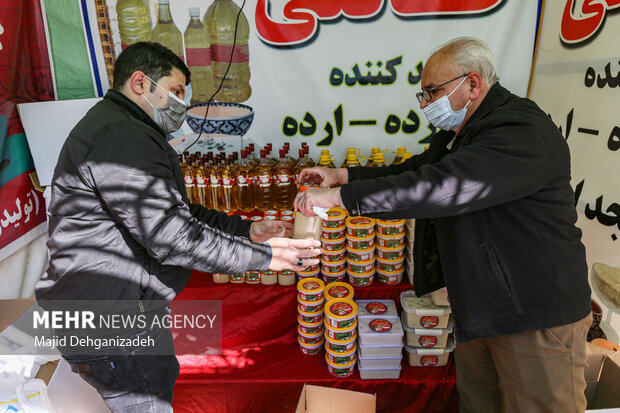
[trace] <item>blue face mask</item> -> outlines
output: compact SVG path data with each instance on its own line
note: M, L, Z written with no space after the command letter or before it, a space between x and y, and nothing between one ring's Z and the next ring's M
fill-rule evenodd
M169 134L178 130L185 120L188 105L171 92L164 89L154 81L145 75L151 82L168 94L167 104L163 107L156 107L142 94L143 98L150 104L153 109L153 119L155 123L161 127L165 134Z
M187 107L188 106L189 107L191 103L192 93L192 87L190 82L185 88L185 92L184 101Z

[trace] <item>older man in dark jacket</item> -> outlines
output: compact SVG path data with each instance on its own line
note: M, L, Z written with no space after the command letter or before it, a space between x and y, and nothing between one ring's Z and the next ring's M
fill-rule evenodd
M65 310L86 309L115 314L132 312L152 318L167 315L167 305L187 284L191 269L210 272L237 273L249 270L299 270L318 263L318 242L271 237L292 232L292 226L281 223L251 223L189 202L176 153L166 141L166 135L178 129L185 118L186 106L182 99L191 74L183 61L168 49L158 44L141 42L128 47L119 55L114 72L114 88L86 114L71 132L63 147L54 173L49 223L50 264L47 272L36 286L36 297L42 308ZM129 337L155 336L155 344L151 350L143 348L102 348L92 354L83 348L65 347L59 348L74 370L98 390L113 411L170 412L174 384L179 366L175 358L170 330L154 331L128 329L122 332ZM138 354L152 354L144 358Z
M443 286L442 274L447 286L454 317L457 341L456 354L457 382L463 412L583 412L585 408L585 340L590 321L591 306L584 247L581 241L581 232L575 225L574 193L570 185L570 159L568 147L556 126L532 101L515 96L498 84L493 55L482 42L471 38L458 38L439 48L429 59L423 71L422 91L416 96L429 121L440 130L433 138L429 149L399 165L382 168L353 168L337 170L309 169L299 179L316 179L325 187L340 183L342 188L305 191L296 198L296 207L308 215L313 205L328 207L343 205L351 214L385 218L416 218L416 262L414 287L419 295Z

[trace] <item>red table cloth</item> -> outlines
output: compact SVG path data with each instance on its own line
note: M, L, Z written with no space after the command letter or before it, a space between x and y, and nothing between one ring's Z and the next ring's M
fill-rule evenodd
M404 356L400 378L395 380L361 380L357 371L350 378L335 378L328 372L323 352L319 355L304 355L299 349L297 342L297 287L213 283L211 274L193 272L188 287L175 299L180 300L222 300L222 336L223 354L216 356L198 356L178 355L181 369L175 388L173 405L175 412L225 412L229 413L268 412L294 412L304 383L377 394L377 412L458 412L458 403L453 356L445 367L410 367ZM399 293L412 287L404 282L396 286L376 285L355 289L355 299L395 299L400 310Z

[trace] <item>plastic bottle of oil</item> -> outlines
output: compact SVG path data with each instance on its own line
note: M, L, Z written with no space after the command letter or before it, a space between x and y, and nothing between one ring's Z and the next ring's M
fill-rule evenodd
M401 163L405 162L407 160L412 157L413 157L413 154L408 152L405 152L403 155Z
M214 163L212 168L210 172L210 182L211 196L213 204L213 208L217 210L221 210L225 209L223 200L222 185L221 169L220 156L216 155L214 158Z
M266 156L265 150L260 150L260 164L254 169L254 174L256 178L255 183L255 200L256 210L264 211L273 209L272 188L272 167Z
M342 167L346 168L347 167L355 167L360 166L360 157L362 160L366 158L360 156L354 151L349 151L347 158L343 164Z
M174 23L170 10L170 0L158 0L159 7L158 16L158 20L152 32L152 41L161 44L169 49L182 59L184 58L183 49L183 38L181 33Z
M273 182L273 197L275 209L282 210L291 210L293 206L290 198L291 176L291 166L285 155L285 149L280 149L280 160L274 169Z
M208 208L212 207L211 206L210 197L210 193L208 189L208 174L205 178L205 163L202 157L195 172L196 178L196 192L198 196L198 203Z
M371 153L365 166L368 167L373 167L374 165L374 155L382 150L378 147L374 147L372 148L371 149Z
M402 163L404 153L406 153L406 147L398 147L396 152L393 152L395 155L394 159L391 165L396 165Z
M254 168L247 158L247 151L242 149L241 158L237 172L237 184L236 189L238 202L238 206L241 211L251 211L255 209L254 192L254 176L252 172Z
M211 192L210 181L211 171L213 167L213 157L211 152L211 155L207 154L204 159L202 170L203 183L204 187L199 185L199 194L201 190L202 192L200 196L204 199L203 205L208 208L213 208L213 201ZM199 184L198 178L197 183Z
M187 65L191 72L192 96L192 103L200 103L207 102L213 92L212 83L211 55L209 34L200 19L200 7L189 7L190 20L184 34L186 58Z
M330 150L321 150L320 160L319 158L318 166L330 168L335 168L335 164L334 163L331 155L329 151Z
M193 160L191 156L186 158L186 164L184 174L184 179L186 192L190 203L198 203L198 196L197 192L195 171L193 165L192 166Z
M233 165L233 157L228 157L225 162L225 166L222 172L222 189L224 204L224 209L231 211L236 211L238 208L238 204L236 194L236 169Z
M384 154L385 153L380 151L373 154L372 159L373 157L373 163L370 167L381 167L386 166L386 163ZM368 163L367 163L366 167L369 167Z
M209 31L211 39L213 82L216 88L220 85L230 62L230 68L219 92L215 97L216 100L226 102L244 102L251 96L248 40L249 36L249 26L246 16L232 0L214 0L203 17L203 22ZM235 28L238 14L239 16L235 40Z
M151 40L151 34L152 22L149 7L144 0L119 0L116 4L116 10L118 18L119 32L121 40L122 51L128 46L137 42Z

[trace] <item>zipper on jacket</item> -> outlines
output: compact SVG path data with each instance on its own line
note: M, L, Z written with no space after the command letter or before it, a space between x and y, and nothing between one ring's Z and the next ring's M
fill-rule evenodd
M142 300L138 300L138 306L140 310L141 313L144 313L145 311L144 304L143 306Z

